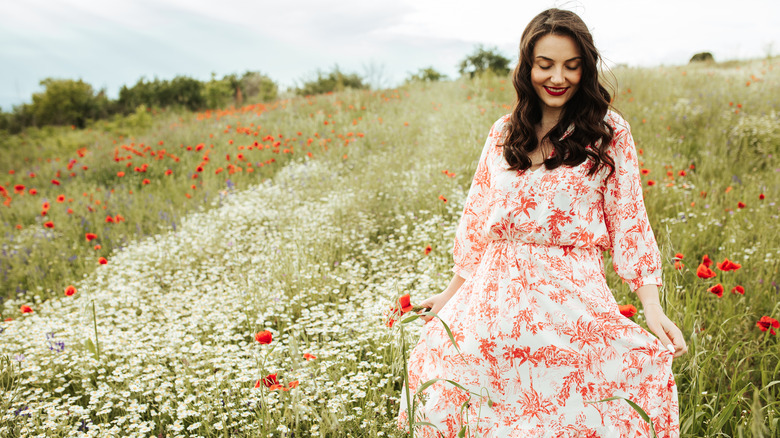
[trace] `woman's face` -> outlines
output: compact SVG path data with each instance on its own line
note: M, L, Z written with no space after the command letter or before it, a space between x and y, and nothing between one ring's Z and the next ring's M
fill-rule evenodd
M582 58L578 47L574 40L568 36L549 34L538 39L535 45L533 55L533 63L531 71L531 82L541 102L543 113L547 113L551 110L559 114L564 106L573 96L577 92L582 73Z

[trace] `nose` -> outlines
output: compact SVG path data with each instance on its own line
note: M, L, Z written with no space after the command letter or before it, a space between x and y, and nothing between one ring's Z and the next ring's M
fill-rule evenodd
M553 70L552 75L550 79L553 84L562 84L565 82L563 72L561 68L558 68Z

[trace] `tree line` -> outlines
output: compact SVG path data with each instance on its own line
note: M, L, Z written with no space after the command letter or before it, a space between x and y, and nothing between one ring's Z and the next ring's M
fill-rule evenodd
M225 75L219 80L214 73L209 81L202 81L185 76L177 76L170 80L141 78L135 85L121 87L118 98L114 100L108 98L104 89L96 90L89 84L81 80L47 78L39 82L44 91L32 94L32 102L14 106L11 112L0 112L0 132L17 133L29 127L39 127L49 125L70 125L83 129L89 121L134 113L138 107L155 108L181 108L192 111L225 107L231 105L239 106L244 102L257 102L275 100L279 93L279 87L271 78L257 71L248 71L240 76L235 74ZM287 91L300 95L315 95L347 89L370 89L367 79L356 73L344 73L336 66L328 72L317 71L315 77L302 81L300 85ZM488 71L498 75L508 75L510 60L503 56L495 48L487 49L480 45L459 64L459 73L463 76L473 77ZM409 74L405 82L431 82L446 80L447 76L437 71L431 66Z

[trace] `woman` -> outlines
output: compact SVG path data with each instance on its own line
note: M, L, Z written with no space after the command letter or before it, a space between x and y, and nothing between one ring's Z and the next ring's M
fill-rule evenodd
M688 351L681 332L665 315L657 294L661 281L661 258L644 207L635 146L627 122L609 109L610 94L599 84L597 66L600 58L585 23L573 12L550 8L533 19L522 34L519 62L512 75L518 99L513 111L493 124L480 158L454 243L454 277L445 291L421 302L450 326L462 355L453 347L440 321L427 315L419 342L410 355L408 388L413 394L422 383L435 378L454 380L472 392L491 397L474 396L442 380L426 388L415 418L435 425L444 436L455 436L465 424L470 437L650 437L648 424L623 400L589 403L618 395L633 401L651 416L658 437L679 436L677 393L671 369L672 359ZM610 249L615 270L640 298L648 326L657 338L621 314L606 282L601 252ZM405 393L398 426L408 427ZM433 427L423 426L416 430L419 435L440 436Z

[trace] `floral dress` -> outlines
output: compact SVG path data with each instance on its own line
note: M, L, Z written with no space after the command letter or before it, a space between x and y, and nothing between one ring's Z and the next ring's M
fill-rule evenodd
M606 282L602 252L611 249L615 270L633 291L645 284L661 285L661 257L644 208L636 151L628 123L612 111L604 119L615 131L608 152L615 162L615 173L607 179L607 167L589 176L590 159L577 166L510 172L498 142L509 114L495 122L483 149L457 232L454 247L454 272L466 280L438 314L450 328L461 353L454 348L441 322L434 318L424 324L418 344L409 355L407 388L413 395L419 386L432 379L449 379L476 393L487 397L472 396L451 383L439 381L424 389L414 418L434 425L446 437L455 437L465 424L471 437L650 437L648 424L623 400L589 403L615 396L629 398L651 416L658 437L679 437L677 390L671 368L673 355L655 337L619 312L618 306ZM408 429L406 387L402 393L398 427ZM441 436L432 426L422 426L415 431L418 436Z

